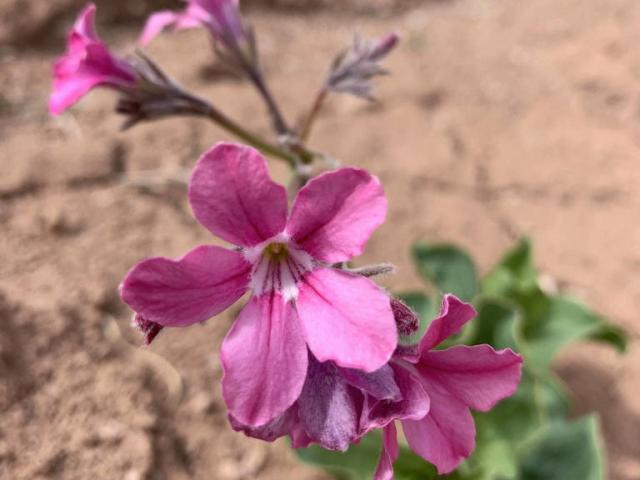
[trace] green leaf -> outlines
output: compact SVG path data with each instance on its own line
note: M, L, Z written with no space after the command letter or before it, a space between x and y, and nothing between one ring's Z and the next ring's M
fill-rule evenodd
M602 480L604 475L603 459L601 454L599 426L595 416L589 416L572 424L562 421L553 423L538 433L522 447L518 480Z
M333 475L339 480L371 480L376 467L381 447L381 436L376 432L373 433L364 437L358 445L352 445L347 452L342 453L326 450L316 445L303 449L296 449L297 456L306 462L321 467Z
M478 290L478 282L475 265L467 253L451 245L438 245L416 244L413 249L413 258L418 271L425 280L431 282L443 293L453 293L464 301L470 301L476 294Z
M621 352L626 350L626 336L622 329L613 325L578 302L565 296L550 297L546 308L534 310L530 308L526 315L525 328L525 337L527 341L527 358L536 367L542 368L547 366L560 349L577 340L588 339L609 343Z
M537 273L533 261L531 242L527 238L523 238L516 247L509 251L490 273L485 276L482 281L482 292L495 295L507 295L516 290L529 288L537 284Z
M325 450L317 445L304 449L296 450L297 455L305 462L318 466L329 472L338 480L371 480L376 467L381 449L382 441L380 433L376 431L364 437L358 445L352 445L346 453ZM436 470L432 465L413 453L407 447L401 446L399 457L394 465L395 480L429 480L444 479L457 480L461 477L455 474L445 477L438 476Z
M517 338L517 326L520 319L520 314L517 305L510 301L502 298L486 297L479 297L475 303L478 314L476 318L470 323L471 327L468 337L464 338L464 343L469 345L488 344L497 349L509 348L518 351Z
M507 441L514 446L548 422L563 419L568 411L568 402L562 389L553 377L542 377L525 368L518 391L512 396L502 401L489 412L475 414L479 435L484 439L491 439L496 438Z

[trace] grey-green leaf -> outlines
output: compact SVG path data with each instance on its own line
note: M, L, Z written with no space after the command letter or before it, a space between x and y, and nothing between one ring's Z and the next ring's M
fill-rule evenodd
M578 421L570 423L563 421L553 423L541 431L521 448L521 454L518 480L602 480L604 475L604 463L601 452L599 426L595 416L588 416Z
M476 268L470 256L462 250L452 245L429 245L420 243L415 245L413 249L413 258L418 271L423 278L432 283L443 293L453 293L464 301L470 301L478 291L478 281Z

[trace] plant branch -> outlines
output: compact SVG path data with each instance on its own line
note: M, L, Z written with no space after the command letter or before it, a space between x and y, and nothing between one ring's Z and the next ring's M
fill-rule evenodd
M329 91L325 85L318 93L315 98L314 102L309 112L304 119L299 131L299 137L301 142L306 142L310 135L314 123L318 115L321 110L325 100L327 98Z
M186 94L189 100L197 106L195 113L205 117L247 143L268 155L285 161L294 169L298 159L295 155L279 146L269 142L258 135L247 130L206 101L196 97Z

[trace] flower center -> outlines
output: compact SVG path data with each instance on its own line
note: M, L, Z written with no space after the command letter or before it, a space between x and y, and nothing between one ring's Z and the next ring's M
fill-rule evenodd
M256 258L252 272L251 287L255 295L261 295L273 291L280 294L288 301L296 298L298 293L298 285L306 273L313 269L313 259L305 252L286 242L277 241L267 244Z
M288 253L288 248L286 243L275 242L270 244L265 248L264 253L265 255L269 256L271 260L277 262L282 261L287 259Z

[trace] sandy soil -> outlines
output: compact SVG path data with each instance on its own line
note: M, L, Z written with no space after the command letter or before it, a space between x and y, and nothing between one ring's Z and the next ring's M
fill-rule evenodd
M398 9L402 2L382 2L374 14L351 15L347 6L339 16L333 9L251 9L274 90L292 120L304 110L332 54L347 40L354 25L370 35L397 29L405 40L389 64L395 75L380 82L381 103L372 105L335 97L318 123L312 142L344 163L367 167L383 179L391 205L388 223L374 236L361 262L390 261L399 266L399 273L384 283L393 290L420 286L408 258L408 248L417 239L455 241L471 250L485 270L516 237L527 232L535 240L542 269L631 332L630 351L624 358L603 347L579 346L564 354L557 368L576 395L576 414L597 409L602 418L612 480L640 479L640 324L636 315L640 299L640 227L636 221L640 202L640 3L635 0L462 0L411 3L410 9ZM325 475L297 463L284 442L269 445L244 438L229 429L219 389L218 347L233 314L213 318L206 326L163 333L149 350L138 348L140 337L128 327L130 313L119 302L115 289L129 266L148 255L178 256L197 244L211 241L209 234L192 219L182 186L139 189L121 186L120 173L192 166L201 152L228 135L197 119L172 119L119 133L111 94L94 93L68 115L51 120L45 110L51 60L63 49L62 36L73 1L50 2L60 8L35 20L27 36L10 24L17 1L1 1L0 54L0 479L39 479L324 479ZM196 31L159 38L149 52L182 82L264 134L269 129L248 86L222 74L213 62L205 34ZM138 22L109 24L101 24L102 35L120 49L127 49L137 34ZM274 174L284 180L284 170L274 162Z

